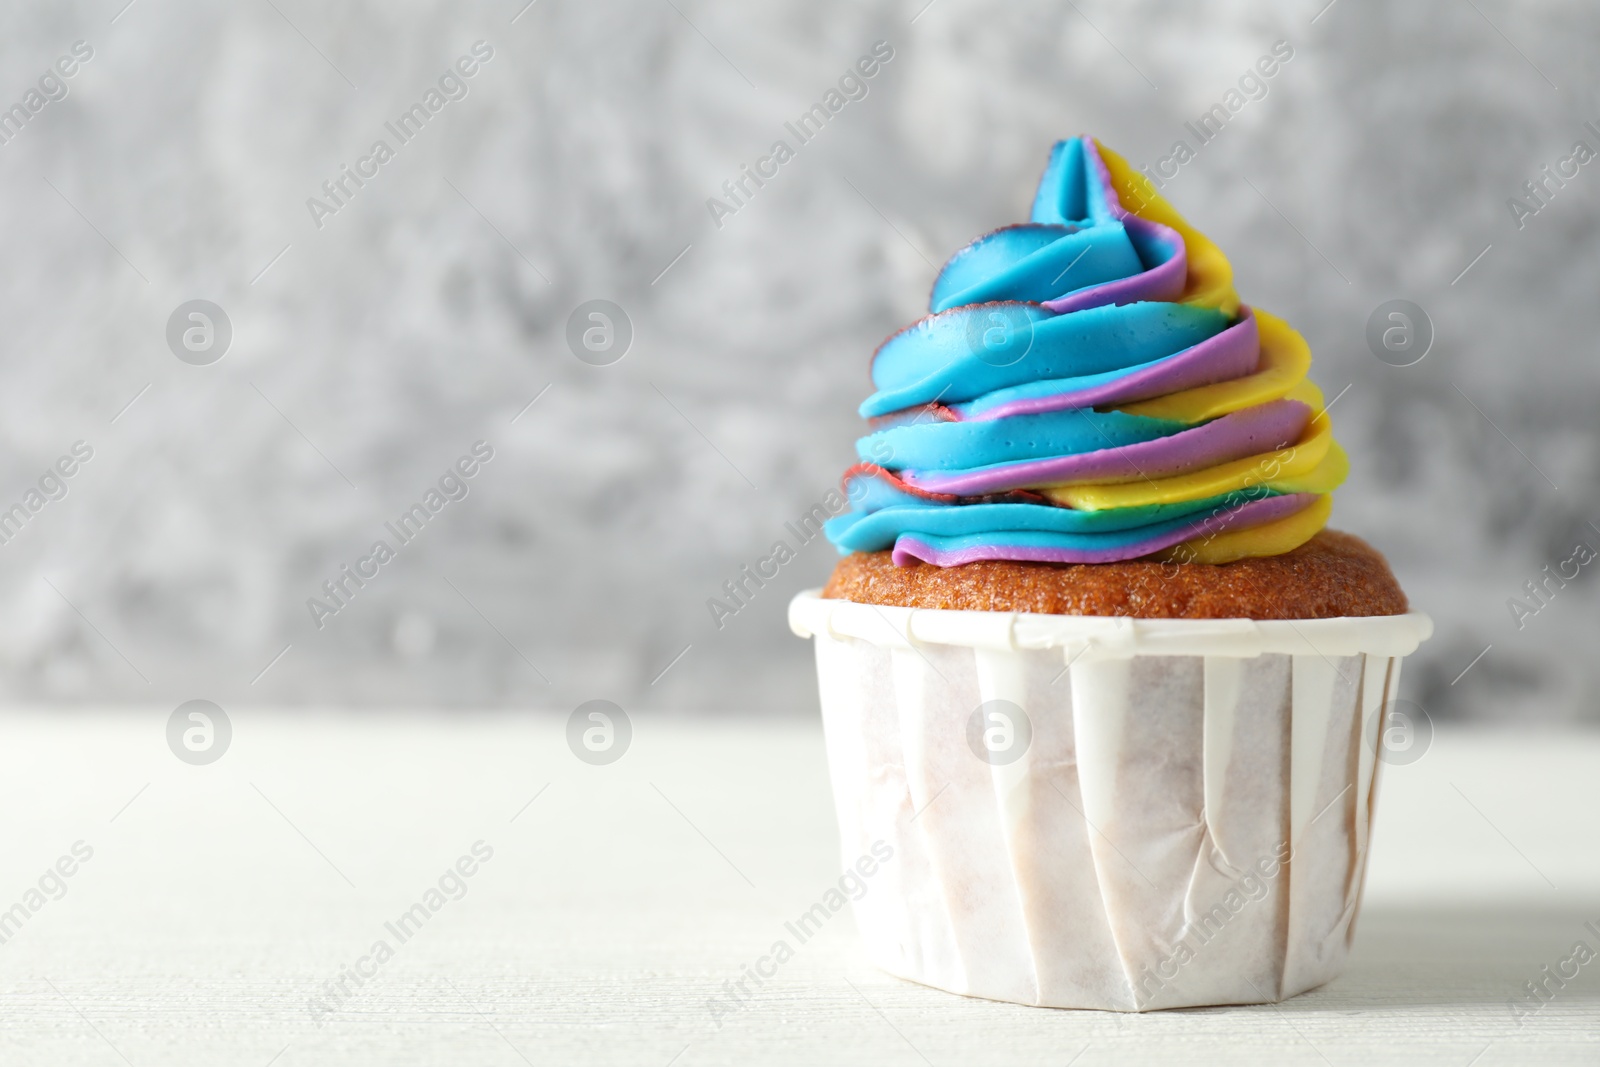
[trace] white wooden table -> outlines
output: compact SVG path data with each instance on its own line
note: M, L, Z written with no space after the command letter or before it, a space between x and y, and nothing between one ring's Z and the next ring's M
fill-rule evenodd
M1585 921L1600 922L1600 736L1440 731L1420 762L1384 768L1369 888L1350 970L1332 985L1279 1006L1125 1015L1032 1009L960 998L885 977L863 962L847 912L811 940L741 1007L717 1021L708 1007L840 874L818 724L635 716L632 749L612 766L584 765L565 746L565 714L234 713L231 749L209 767L181 763L166 746L167 710L0 712L0 910L25 905L0 948L0 1062L9 1065L608 1064L1098 1064L1102 1063L1423 1064L1600 1063L1600 959L1519 1028L1506 1002L1583 940L1600 949ZM387 929L480 841L494 852L402 942ZM352 966L367 973L338 1010L317 1020L308 1004ZM66 877L45 875L79 841L93 853ZM394 952L380 963L367 953L382 938Z

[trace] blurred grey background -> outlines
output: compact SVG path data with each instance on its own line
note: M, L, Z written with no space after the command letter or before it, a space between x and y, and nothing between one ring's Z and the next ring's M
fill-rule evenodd
M1599 550L1599 165L1585 166L1520 226L1507 201L1583 141L1600 150L1592 60L1600 12L1575 0L1517 7L1505 0L1154 3L792 2L746 5L680 0L318 4L303 0L111 0L8 7L0 16L0 107L20 102L29 118L0 148L1 509L20 502L79 440L94 454L0 549L0 683L8 700L567 707L602 697L631 708L804 711L815 707L809 648L786 631L787 599L827 576L832 549L815 541L719 631L705 603L822 497L851 458L868 354L885 335L920 315L936 265L975 235L1024 218L1045 151L1056 137L1093 132L1137 165L1154 163L1279 40L1294 56L1169 183L1165 194L1232 257L1241 296L1287 318L1307 336L1354 473L1336 499L1335 524L1376 542L1439 632L1408 668L1408 694L1436 717L1595 718L1597 611L1592 565L1518 622L1507 602L1582 541ZM495 451L468 487L319 630L306 603L445 474L478 440ZM705 202L760 157L879 40L894 56L825 128L719 228ZM1437 337L1422 363L1393 368L1368 350L1367 318L1394 297L1425 308ZM624 308L634 335L624 359L604 367L579 360L566 342L572 310L599 298ZM221 361L190 366L168 349L168 317L194 298L223 308L233 337ZM385 130L481 40L493 55L404 146ZM306 203L382 139L396 152L319 227ZM78 40L92 49L54 101L26 96Z

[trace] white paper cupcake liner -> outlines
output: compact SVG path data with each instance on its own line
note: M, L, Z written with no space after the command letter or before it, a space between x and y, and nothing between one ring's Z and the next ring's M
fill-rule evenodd
M1127 1011L1281 1000L1328 982L1344 965L1360 900L1377 775L1380 710L1396 696L1401 660L1432 633L1427 615L1296 621L1148 620L904 609L822 599L808 591L790 604L790 627L815 638L823 719L844 855L849 860L885 840L896 853L854 908L870 958L892 974L956 993L1033 1005ZM996 728L994 753L979 738L974 715Z

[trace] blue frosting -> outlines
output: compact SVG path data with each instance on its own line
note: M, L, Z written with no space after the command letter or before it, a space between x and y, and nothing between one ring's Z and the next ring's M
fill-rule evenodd
M1064 225L1116 223L1117 217L1102 185L1090 179L1090 162L1086 155L1086 138L1073 138L1057 142L1052 148L1046 169L1037 188L1030 215L1035 222Z
M900 533L948 537L972 536L999 530L1010 534L1024 531L1062 537L1091 537L1095 546L1141 541L1163 530L1238 504L1241 498L1223 495L1179 504L1162 504L1090 512L1031 504L970 504L957 507L919 502L901 503L868 512L852 512L827 520L825 534L843 551L878 551L892 548ZM1252 495L1258 497L1274 494L1262 491Z
M1087 409L1071 409L984 421L908 423L884 429L858 440L857 449L861 461L888 467L922 470L968 470L1002 463L1080 454L1155 440L1189 428L1182 422Z
M1027 225L1004 228L957 253L941 272L933 288L930 311L937 312L960 306L1000 300L1045 301L1075 290L1127 277L1144 269L1127 231L1118 223L1099 228L1078 230L1068 227Z
M886 341L873 361L872 380L878 391L861 404L860 415L871 418L936 401L948 404L970 401L1004 388L1058 381L1090 375L1131 372L1148 363L1168 357L1216 335L1231 323L1218 309L1157 302L1140 302L1118 306L1101 306L1058 316L1033 304L982 305L958 309L922 321Z
M1127 377L1130 373L1154 368L1177 357L1167 356L1142 364L1136 364L1128 368L1062 379L1048 379L995 390L969 402L950 405L966 417L978 417L999 406L1019 401L1053 396L1110 384Z

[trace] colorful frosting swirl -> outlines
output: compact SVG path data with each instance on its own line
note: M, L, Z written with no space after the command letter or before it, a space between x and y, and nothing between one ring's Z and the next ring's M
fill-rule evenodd
M1090 137L1055 144L1026 224L1005 227L966 246L946 263L933 285L929 316L887 339L872 359L875 391L859 408L873 430L856 444L860 461L843 476L851 510L828 521L826 534L841 552L893 550L894 562L953 566L988 559L1095 564L1150 556L1182 562L1215 562L1287 552L1322 529L1349 464L1331 435L1320 391L1306 379L1311 357L1304 339L1280 319L1239 303L1226 257L1164 202L1150 182Z

